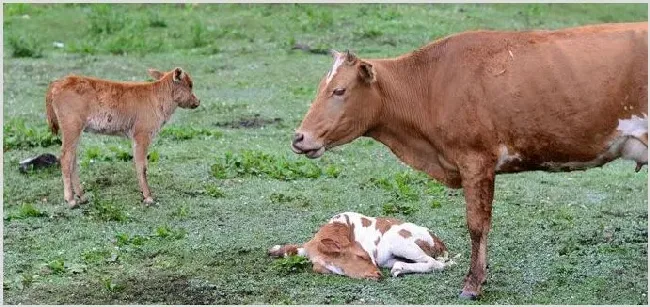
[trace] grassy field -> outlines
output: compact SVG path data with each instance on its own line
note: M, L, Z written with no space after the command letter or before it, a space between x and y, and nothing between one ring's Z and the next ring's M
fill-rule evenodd
M362 57L396 56L443 36L468 29L548 29L604 22L647 20L647 5L564 5L558 4L494 5L60 5L4 4L4 16L4 126L3 211L4 302L10 304L258 304L464 304L457 297L469 263L469 237L465 225L463 191L446 189L401 163L383 145L365 138L329 152L316 162L293 154L288 146L294 130L308 108L320 78L331 66L331 57L291 49L296 42L316 48L352 49ZM498 176L489 252L490 272L482 300L478 304L647 304L648 240L647 168L634 174L634 163L621 161L584 172L556 174L536 172ZM143 207L133 167L129 142L121 138L84 134L79 150L82 180L91 202L72 211L64 203L59 168L19 173L18 161L44 152L59 154L59 139L47 133L43 98L48 82L70 73L124 80L147 80L147 67L169 70L179 65L191 73L203 105L195 110L178 110L151 148L149 181L158 205ZM437 273L383 279L377 282L314 274L299 264L267 259L266 248L279 243L304 242L330 217L342 211L395 216L433 229L446 243L452 255L459 254L458 265Z

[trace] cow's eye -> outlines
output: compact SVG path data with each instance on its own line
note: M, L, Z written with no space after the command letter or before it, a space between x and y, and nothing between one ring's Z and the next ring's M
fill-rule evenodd
M344 88L337 88L333 90L333 95L337 96L341 96L345 94L346 89Z

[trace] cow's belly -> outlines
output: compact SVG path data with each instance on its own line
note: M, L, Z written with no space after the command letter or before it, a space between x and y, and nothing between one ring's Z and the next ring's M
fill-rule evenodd
M648 164L648 139L647 114L642 117L633 116L631 119L619 121L619 125L611 138L601 145L602 151L594 152L592 159L583 159L579 161L544 161L534 160L522 155L515 151L510 150L508 146L500 144L497 163L495 169L497 173L511 173L532 170L541 170L555 172L582 170L601 166L609 162L620 158L636 162L636 170L638 171L642 165ZM546 156L552 156L552 152L548 152ZM575 146L581 146L581 144L575 144Z
M114 114L111 112L103 112L93 115L88 118L85 126L83 131L100 134L111 135L126 136L131 127L130 123L119 116L119 114Z

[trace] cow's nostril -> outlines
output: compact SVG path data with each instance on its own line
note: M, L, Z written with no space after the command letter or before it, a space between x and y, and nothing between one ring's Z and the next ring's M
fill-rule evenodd
M295 133L293 143L295 144L302 141L304 139L304 135L301 133Z

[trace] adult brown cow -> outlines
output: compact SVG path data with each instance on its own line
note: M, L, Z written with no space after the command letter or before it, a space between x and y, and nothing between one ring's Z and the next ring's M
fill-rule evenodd
M449 36L410 53L391 59L363 60L349 53L334 53L335 62L331 70L320 82L317 96L294 137L291 149L310 158L320 157L327 149L347 143L361 136L371 137L386 145L404 162L453 188L463 188L466 202L466 215L472 246L470 269L465 278L461 297L476 299L486 278L487 238L490 226L495 174L534 170L555 171L581 170L602 165L619 157L637 162L637 172L647 161L648 57L647 22L639 23L595 25L552 31L512 32L476 31Z

